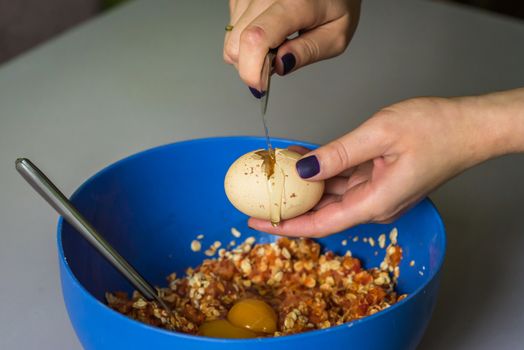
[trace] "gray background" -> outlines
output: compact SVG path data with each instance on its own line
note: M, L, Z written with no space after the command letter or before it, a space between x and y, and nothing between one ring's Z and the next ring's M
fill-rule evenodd
M14 161L19 155L31 158L68 194L97 170L125 156L150 147L179 140L217 135L262 134L257 105L232 68L222 63L223 28L228 19L225 1L144 1L133 2L81 26L0 68L0 301L0 349L74 349L80 347L66 316L59 285L55 236L57 215L15 174ZM524 25L517 21L443 3L365 0L360 26L348 51L343 56L304 69L287 77L274 79L269 116L272 135L324 143L348 131L387 104L412 96L473 94L524 86ZM523 343L524 303L521 296L524 285L524 231L522 201L524 197L524 157L515 155L488 162L447 183L432 196L441 211L448 230L448 251L438 306L420 349L516 349Z

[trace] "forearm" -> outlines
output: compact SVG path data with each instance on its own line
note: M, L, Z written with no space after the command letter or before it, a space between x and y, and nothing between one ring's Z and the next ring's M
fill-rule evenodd
M470 135L467 135L471 141L469 144L474 163L479 163L485 160L507 154L514 153L524 152L524 88L516 89L479 96L467 97L457 99L457 110L460 114L460 118L467 125Z

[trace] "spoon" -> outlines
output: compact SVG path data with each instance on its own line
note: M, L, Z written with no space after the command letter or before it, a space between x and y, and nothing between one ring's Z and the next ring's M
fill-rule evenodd
M170 308L166 304L159 296L157 290L142 277L102 236L77 210L73 205L55 185L51 182L47 176L28 159L24 158L18 158L15 163L17 170L28 183L71 225L112 265L148 300L154 300L160 304L170 315L173 315Z

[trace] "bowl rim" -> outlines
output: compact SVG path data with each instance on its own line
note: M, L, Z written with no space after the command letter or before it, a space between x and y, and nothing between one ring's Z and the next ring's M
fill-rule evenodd
M194 335L171 331L146 324L128 317L112 309L107 305L96 298L84 287L76 277L68 264L63 247L62 240L63 217L59 216L57 227L57 240L59 261L72 283L81 293L83 297L88 299L98 306L102 307L105 311L113 314L116 318L149 331L156 332L162 335L179 338L190 341L199 341L213 343L238 344L251 344L255 342L261 342L270 343L314 336L322 336L364 323L369 322L377 317L394 311L412 300L435 279L441 270L445 258L447 247L446 229L439 211L431 200L427 196L416 205L425 202L429 204L438 225L440 242L443 248L438 258L438 266L423 284L405 298L386 309L374 314L336 326L300 333L276 337L266 337L246 339L239 339L217 338ZM126 162L142 156L181 144L201 143L232 139L242 140L261 141L265 142L265 138L261 136L241 135L237 136L223 136L198 138L178 141L153 147L130 155L108 165L86 179L82 183L70 197L71 201L92 181ZM288 142L310 148L315 148L320 145L303 141L283 138L271 138L278 142Z

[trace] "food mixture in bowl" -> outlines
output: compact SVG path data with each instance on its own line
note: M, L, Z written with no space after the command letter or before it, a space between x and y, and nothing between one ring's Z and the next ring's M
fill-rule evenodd
M287 335L334 326L377 313L403 299L407 295L399 295L395 290L402 250L397 244L395 235L387 247L381 242L386 252L384 261L379 267L364 269L359 259L352 257L349 251L343 257L330 252L322 253L321 246L312 240L280 238L277 242L268 244L254 244L255 240L251 237L231 250L219 249L217 258L206 259L199 267L187 269L185 277L178 277L174 273L168 277L169 286L158 290L161 296L172 309L172 317L154 302L147 301L136 291L130 298L123 292L107 293L106 298L110 307L132 318L151 325L179 332L215 337L232 338L243 338Z

